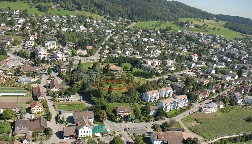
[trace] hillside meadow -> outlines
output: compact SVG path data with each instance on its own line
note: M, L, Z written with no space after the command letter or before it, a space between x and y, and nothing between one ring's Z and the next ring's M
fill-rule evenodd
M202 22L203 20L199 21L195 19L189 18L182 18L178 20L185 22L186 21L193 22L191 23L196 24L203 25L204 23L208 25L207 30L208 30L208 34L216 34L232 40L236 37L242 37L241 33L237 32L224 28L224 26L225 22L222 21L216 22L213 20L205 20ZM167 27L172 27L170 28L177 31L180 30L186 30L190 31L201 32L206 33L204 29L193 28L183 27L183 28L176 25L171 22L166 21L162 22L156 21L149 21L147 22L139 22L132 26L134 28L141 28L156 29L164 29Z
M243 108L236 106L238 107L234 107L231 111L227 113L223 113L219 111L215 113L207 114L199 112L188 116L182 120L186 127L187 127L192 131L202 136L207 139L212 139L219 136L235 134L239 133L252 132L252 123L246 122L245 120L250 114L251 116L251 110Z
M20 1L15 2L11 2L3 1L5 2L0 2L0 8L5 8L16 9L23 10L27 9L28 13L31 14L36 14L41 15L44 13L39 11L38 10L38 9L34 7L30 7L27 3ZM89 17L90 16L94 18L92 19L97 19L99 20L104 19L105 21L105 18L104 17L97 14L95 14L85 11L72 11L60 9L49 9L48 13L54 15L78 15L82 14L85 15Z

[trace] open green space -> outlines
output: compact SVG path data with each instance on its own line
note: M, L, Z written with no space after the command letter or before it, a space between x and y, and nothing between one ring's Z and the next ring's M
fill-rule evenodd
M233 143L229 142L226 144L252 144L252 140L245 142L241 142Z
M34 7L30 7L28 3L22 2L24 1L11 2L3 1L5 2L0 2L0 8L7 8L14 9L23 10L27 9L28 13L31 14L37 14L41 15L44 13L39 11L38 10L38 9ZM49 9L48 12L49 13L53 15L76 15L83 14L87 16L87 17L91 16L94 19L100 20L102 19L107 20L104 17L97 14L95 14L85 11L72 11L60 9Z
M246 109L239 107L233 107L233 109L228 113L224 113L217 111L219 112L208 114L203 113L199 113L193 114L188 116L182 120L186 127L187 127L192 131L202 136L207 139L212 139L218 136L230 135L240 133L251 132L252 130L252 123L249 123L245 121L246 118L251 115L251 110Z
M204 20L204 22L202 22L203 20L200 21L192 18L183 18L178 20L185 22L186 21L193 22L191 23L196 24L203 25L204 23L208 25L207 30L208 30L208 34L216 34L222 36L223 36L229 39L233 39L236 37L242 37L241 33L230 30L224 27L225 22L221 21L217 22L213 20ZM190 31L201 32L205 33L205 30L196 28L179 27L171 22L165 21L166 22L153 21L149 21L147 22L138 22L137 24L133 25L133 27L138 28L158 29L164 29L167 27L171 27L171 29L176 30L186 30Z
M27 92L24 88L18 87L0 87L0 93L22 93Z
M76 110L77 111L83 111L86 107L86 105L80 102L67 102L65 103L55 103L55 105L56 105L58 110L63 110L72 111Z

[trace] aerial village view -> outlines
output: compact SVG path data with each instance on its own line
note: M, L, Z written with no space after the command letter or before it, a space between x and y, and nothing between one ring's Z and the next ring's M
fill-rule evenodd
M185 4L177 1L155 0L94 0L0 0L0 144L233 144L252 144L252 36L252 20L243 15L235 16L224 14L215 14L191 6L189 2Z

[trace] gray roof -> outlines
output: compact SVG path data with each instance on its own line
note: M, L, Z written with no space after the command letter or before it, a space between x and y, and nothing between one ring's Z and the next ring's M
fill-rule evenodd
M24 134L28 133L28 120L22 119L17 119L15 123L15 132L18 134Z
M85 118L89 119L90 118L94 118L94 115L93 111L85 111L81 112L74 112L74 119L77 120L82 117L84 116Z
M218 108L217 104L213 102L207 104L205 104L204 108Z

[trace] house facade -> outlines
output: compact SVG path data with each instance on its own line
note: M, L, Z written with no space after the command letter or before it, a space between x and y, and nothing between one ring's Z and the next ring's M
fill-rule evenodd
M46 41L45 43L45 47L47 47L47 49L56 49L57 47L56 41Z
M32 114L42 113L43 111L43 105L37 101L36 101L32 103L31 102L30 108L32 109L30 110Z
M170 87L164 87L159 90L154 90L148 91L145 93L143 93L142 97L142 101L143 100L146 102L153 102L158 100L163 97L171 97L173 94L173 89Z
M185 95L180 95L174 98L169 98L162 100L159 101L157 105L158 108L162 108L165 111L169 111L175 109L177 109L187 106L189 102L187 96Z
M211 103L205 104L200 110L203 112L208 114L209 113L213 113L217 111L218 109L218 105L216 103L212 102Z
M129 106L121 106L117 108L117 115L119 115L121 117L129 116L130 118L131 112L131 107Z

